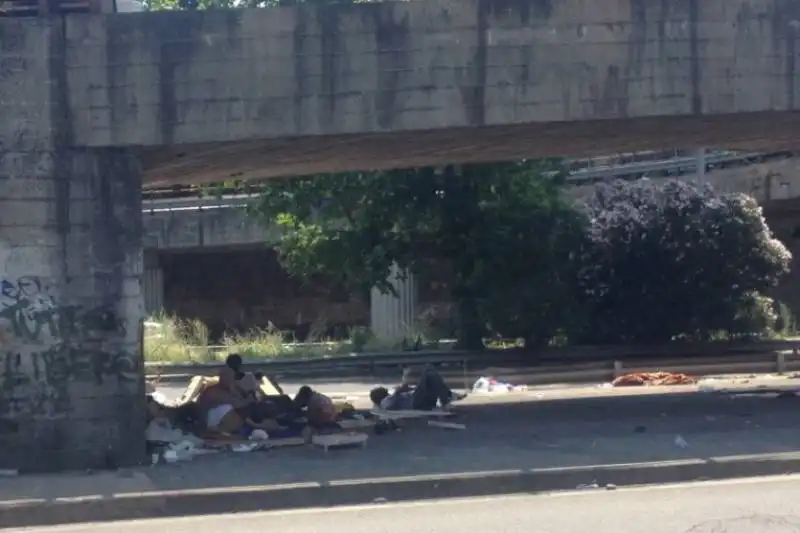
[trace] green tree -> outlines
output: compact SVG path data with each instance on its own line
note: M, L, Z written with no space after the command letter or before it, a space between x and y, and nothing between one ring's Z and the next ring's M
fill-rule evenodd
M553 311L563 301L564 271L558 262L571 258L561 234L580 235L580 217L560 199L559 184L564 174L558 160L411 169L385 172L350 173L270 180L250 212L268 226L282 229L277 247L282 263L292 275L308 279L320 275L363 293L374 286L390 293L393 289L388 279L392 263L423 276L430 261L444 262L449 267L451 295L458 308L460 345L471 348L482 348L487 322L527 338L545 337L553 331L534 333L525 328L532 316L541 316L545 307ZM521 293L528 296L519 302Z

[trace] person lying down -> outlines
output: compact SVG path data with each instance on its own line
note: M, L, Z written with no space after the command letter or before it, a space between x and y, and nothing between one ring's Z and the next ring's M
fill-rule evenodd
M448 409L454 401L462 399L467 395L457 394L448 387L439 373L431 367L426 367L419 378L415 386L407 382L400 385L391 392L385 387L377 387L372 389L369 394L371 402L378 408L386 410L408 410L431 411L439 405L444 409Z

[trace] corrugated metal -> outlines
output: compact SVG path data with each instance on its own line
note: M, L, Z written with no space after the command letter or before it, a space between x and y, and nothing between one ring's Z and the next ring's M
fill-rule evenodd
M143 282L143 289L145 309L146 314L149 315L160 312L163 308L164 291L163 270L158 267L145 268Z
M371 290L370 309L370 323L372 332L378 339L388 342L399 342L413 333L416 316L417 300L417 290L416 281L411 274L403 281L395 280L394 285L398 295L397 297L391 294L383 294L377 289ZM395 266L390 277L395 278L399 270Z

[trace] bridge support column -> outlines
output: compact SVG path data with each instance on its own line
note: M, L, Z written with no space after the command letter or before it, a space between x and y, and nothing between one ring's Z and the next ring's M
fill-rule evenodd
M144 255L144 274L142 284L143 288L144 306L144 311L147 316L153 315L163 311L164 303L164 285L163 270L160 264L157 250L145 250Z
M141 222L141 182L138 159L123 150L108 149L86 150L42 149L4 153L0 160L0 394L0 468L16 468L26 471L114 467L139 462L144 456L145 406L141 333L143 310L140 281L142 269Z
M402 272L397 266L393 266L390 275L390 280L398 295L384 294L374 287L371 292L370 305L370 321L371 329L376 338L385 342L398 343L408 336L412 329L416 318L417 296L417 288L416 281L412 274L408 273L404 279L397 279Z

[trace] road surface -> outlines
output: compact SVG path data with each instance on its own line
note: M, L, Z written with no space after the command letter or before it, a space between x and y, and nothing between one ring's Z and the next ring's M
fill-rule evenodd
M800 529L800 476L784 476L732 482L716 482L611 490L594 490L546 495L434 501L394 504L387 502L358 507L152 520L25 529L29 532L114 533L151 533L155 531L168 531L172 533L261 533L266 532L319 533L473 533L797 533Z

